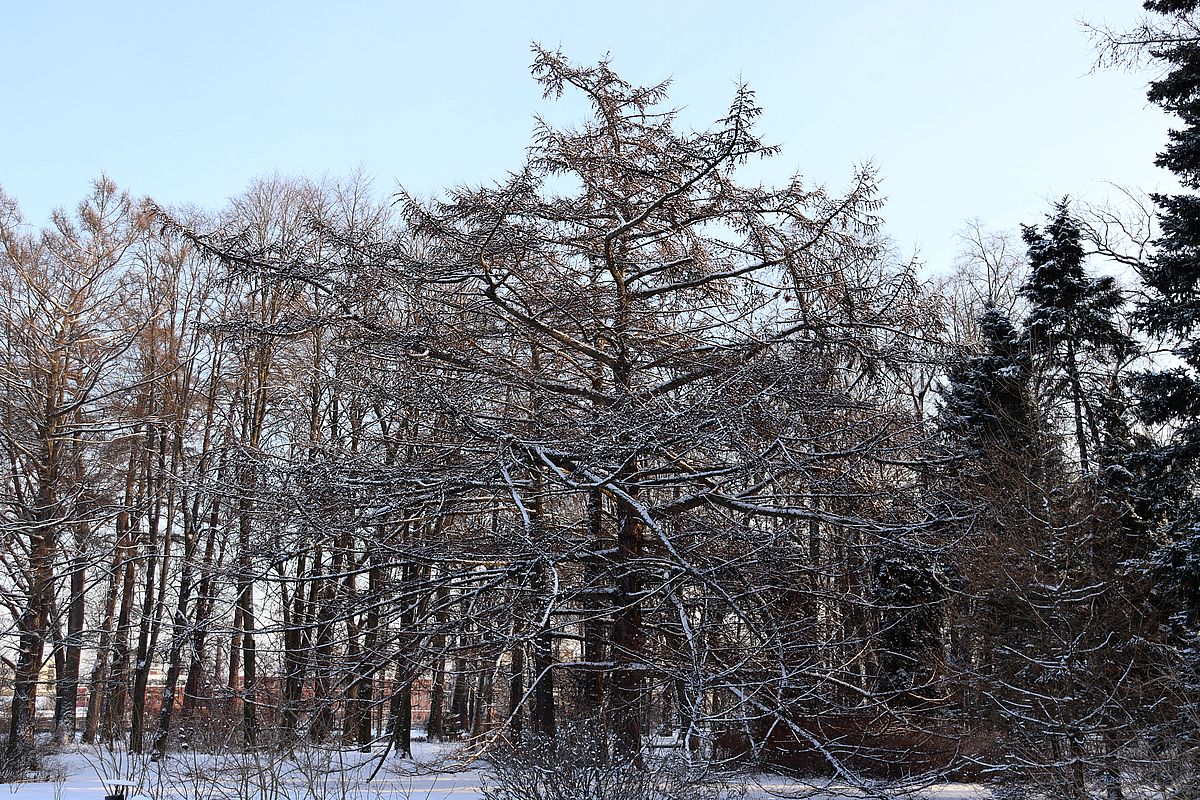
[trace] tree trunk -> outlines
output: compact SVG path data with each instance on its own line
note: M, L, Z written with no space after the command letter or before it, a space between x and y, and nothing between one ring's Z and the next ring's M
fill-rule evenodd
M82 639L85 620L86 556L79 554L73 560L70 576L70 595L67 606L67 632L64 644L63 670L58 679L59 706L56 713L55 742L59 745L74 741L77 728L76 712L82 652ZM84 533L77 532L77 551L83 547Z
M156 437L156 426L148 424L146 454L157 452L156 464L153 468L147 456L143 479L151 498L151 507L147 515L147 537L143 569L143 592L131 698L131 719L129 745L131 753L142 752L146 694L153 657L151 644L153 628L157 628L159 620L156 612L159 535L162 507L162 488L166 438L161 431Z
M621 505L618 511L618 553L612 651L614 666L610 686L611 728L617 746L640 760L644 672L642 652L643 644L641 602L642 581L637 564L643 549L643 524L635 509Z
M607 609L601 609L600 604L596 599L590 599L582 610L584 616L583 629L583 653L585 663L583 695L588 715L600 716L605 702L605 677L608 671L602 666L606 659L606 627L599 617L607 614ZM606 547L603 537L603 497L599 489L590 489L587 495L587 536L592 556L588 558L584 565L586 585L589 590L597 588L604 579L598 554ZM588 598L595 598L599 595L591 594Z
M102 742L111 742L123 734L128 692L131 617L135 599L135 560L129 556L122 559L123 566L121 580L121 598L114 640L112 666L109 672L101 709L100 736ZM134 535L132 528L130 534L131 542Z
M50 582L52 578L53 534L48 528L43 527L33 538L30 560L30 592L25 609L16 621L16 628L19 634L17 659L15 664L8 739L5 750L3 775L11 781L36 765L35 718L39 673L42 665L44 646L44 630L47 620L47 601L50 595Z
M195 557L199 538L193 514L189 512L185 501L183 509L183 525L184 545L180 570L180 585L172 625L172 635L168 658L168 667L164 682L153 747L154 753L164 754L170 731L175 702L176 690L182 667L184 646L191 640L188 628L188 614L194 580L193 561Z
M510 722L513 739L518 742L523 735L524 723L525 663L524 643L517 641L510 651L510 668L509 691L510 696L509 711Z
M115 626L117 603L120 582L118 577L122 574L125 543L119 539L114 551L99 640L89 682L89 700L82 740L83 744L94 744L98 737L110 666L109 662Z
M218 525L220 517L220 503L214 498L209 510L207 539L197 587L197 598L194 617L194 626L191 638L192 642L183 699L182 715L186 718L192 715L201 705L207 706L211 699L209 689L211 685L207 679L207 643L208 626L215 599L213 595L213 577L216 565ZM218 483L222 480L224 472L224 459L218 473ZM215 673L211 679L214 684L220 681ZM194 507L198 514L198 502Z
M252 475L241 483L243 495L239 499L238 515L239 525L239 556L237 608L240 625L243 675L241 697L242 704L243 740L246 746L253 747L257 740L258 726L256 713L257 665L256 658L254 585L251 554L251 500L248 494L256 484Z
M554 737L556 733L555 667L552 633L548 630L542 630L536 635L533 646L534 660L534 730L545 737Z

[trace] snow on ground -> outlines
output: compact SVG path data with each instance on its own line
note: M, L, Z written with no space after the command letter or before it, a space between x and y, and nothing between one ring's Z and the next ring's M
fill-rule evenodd
M379 760L361 752L318 749L302 750L287 758L275 753L233 753L216 755L177 751L156 764L147 757L123 755L83 746L48 757L36 780L0 786L0 800L4 800L6 790L18 800L100 800L117 789L123 790L129 799L157 800L308 800L315 798L345 800L466 800L479 798L480 772L461 763L453 752L434 745L418 745L413 760L388 759L370 781Z
M482 774L478 764L465 763L460 751L437 744L414 743L414 759L387 759L382 769L368 782L379 761L365 753L324 749L302 750L289 759L273 753L212 755L195 753L173 753L157 764L144 757L113 754L96 748L80 747L49 757L36 780L0 785L0 800L8 795L19 800L100 800L118 788L131 800L358 800L479 800ZM846 798L848 793L813 793L813 789L779 776L753 775L744 778L748 800L793 796ZM989 795L976 784L939 784L920 793L927 800L984 800Z

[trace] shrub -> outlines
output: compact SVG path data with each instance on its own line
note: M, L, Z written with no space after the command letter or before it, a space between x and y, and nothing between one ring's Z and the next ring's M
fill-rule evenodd
M616 750L600 726L593 724L568 725L556 738L533 737L492 755L490 768L484 776L483 797L487 800L731 800L745 796L745 790L731 786L709 773L698 772L675 757L642 761L636 754Z

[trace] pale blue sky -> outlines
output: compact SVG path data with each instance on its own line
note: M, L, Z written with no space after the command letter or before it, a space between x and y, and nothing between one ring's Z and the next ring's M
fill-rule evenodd
M102 170L132 193L170 204L189 202L213 208L267 172L337 177L361 165L385 194L399 182L423 194L451 184L497 180L521 163L535 112L559 121L579 118L580 105L544 102L528 73L530 41L561 48L577 61L593 61L608 51L617 70L635 83L674 78L673 100L687 125L705 127L724 112L739 76L758 91L765 137L785 147L764 177L782 179L795 170L838 188L856 163L872 159L883 175L888 231L905 254L918 247L931 268L943 267L958 249L953 234L972 216L997 229L1041 220L1049 199L1068 194L1101 199L1109 181L1147 189L1170 185L1169 176L1151 166L1169 121L1143 99L1146 74L1089 73L1094 55L1077 19L1126 24L1137 15L1138 0L912 0L837 2L567 2L203 2L41 2L8 0L0 40L4 119L0 124L0 186L19 201L29 221L40 225L54 206L72 206Z

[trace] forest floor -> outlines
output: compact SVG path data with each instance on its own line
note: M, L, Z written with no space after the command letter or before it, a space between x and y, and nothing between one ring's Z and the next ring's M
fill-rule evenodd
M414 759L388 759L377 773L378 759L362 752L325 749L304 750L288 757L275 753L204 754L178 751L155 763L147 757L118 754L96 748L78 747L46 757L39 772L26 781L0 785L0 800L7 794L20 800L102 800L106 795L122 792L130 800L479 800L484 765L466 762L459 751L443 745L414 743ZM728 784L734 789L745 788L744 800L790 797L814 799L854 797L856 792L824 790L779 776L758 773L739 775ZM984 800L990 794L978 784L938 784L911 796L931 800Z

